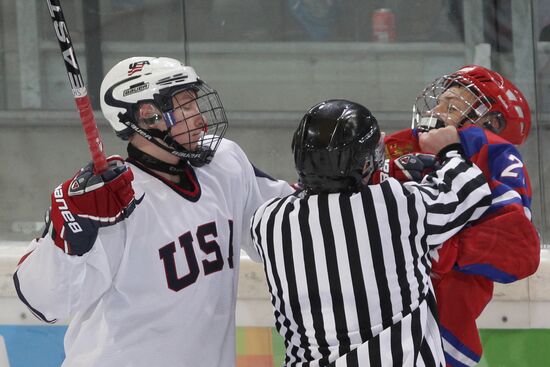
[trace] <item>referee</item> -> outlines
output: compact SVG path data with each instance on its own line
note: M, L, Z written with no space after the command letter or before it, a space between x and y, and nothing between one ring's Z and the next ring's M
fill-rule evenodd
M285 366L445 366L437 320L436 307L429 275L431 265L428 252L449 238L472 220L479 218L491 203L490 190L480 170L464 156L456 130L452 127L434 130L420 136L438 149L442 167L419 183L401 183L391 177L378 185L364 185L383 160L383 140L374 116L363 105L343 100L330 100L313 106L301 120L292 143L296 168L304 191L285 198L272 200L258 209L251 222L251 233L257 250L263 260L274 310L276 328L284 339L286 350Z

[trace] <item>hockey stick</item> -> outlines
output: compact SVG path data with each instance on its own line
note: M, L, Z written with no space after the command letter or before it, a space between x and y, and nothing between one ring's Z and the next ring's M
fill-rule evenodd
M80 115L81 121L92 157L95 173L100 173L106 170L108 166L105 155L103 151L103 145L96 123L87 90L85 86L71 41L59 0L46 0L66 69L74 98Z

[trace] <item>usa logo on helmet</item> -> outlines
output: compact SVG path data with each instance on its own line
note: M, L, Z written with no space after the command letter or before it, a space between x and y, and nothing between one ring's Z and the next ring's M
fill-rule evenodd
M129 65L128 76L130 76L137 72L141 71L145 65L150 65L149 61L145 61L147 60L143 61L139 61L134 63L132 63Z

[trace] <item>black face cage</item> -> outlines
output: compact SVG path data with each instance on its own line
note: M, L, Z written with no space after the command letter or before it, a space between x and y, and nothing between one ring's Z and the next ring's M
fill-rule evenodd
M449 75L437 79L427 86L417 98L413 106L413 112L411 128L415 128L420 131L425 131L446 126L442 112L434 112L435 107L439 105L441 95L455 86L460 87L475 97L472 102L468 102L463 95L453 93L453 95L463 101L467 108L459 110L461 118L457 127L462 127L465 123L475 124L477 120L485 115L492 107L490 102L476 86L459 76ZM446 111L446 113L450 113L451 104Z
M200 126L190 129L188 133L192 135L196 134L200 132L197 139L191 139L190 143L198 143L196 148L193 152L201 154L199 160L207 159L202 163L209 163L218 147L227 130L228 123L224 108L217 92L204 83L201 83L194 86L193 90L196 94L196 98L192 99L180 104L179 97L177 95L181 90L172 93L176 100L176 105L173 105L172 114L178 109L182 109L183 121L174 121L174 125L181 123L188 123L188 126L195 124L194 120L198 119L201 121ZM176 138L178 135L170 134L172 139ZM191 163L195 163L191 157ZM171 113L168 111L165 115ZM187 132L178 134L186 134Z
M144 131L139 128L133 129L151 142L174 155L191 163L196 166L201 166L211 161L228 127L228 121L218 93L203 82L199 82L191 84L176 86L160 90L159 94L154 96L154 101L144 101L140 103L153 103L161 112L163 116L153 115L145 119L136 117L136 121L142 121L151 126L163 117L168 131L162 132L155 129L148 129ZM189 150L175 140L176 136L189 134L189 145L197 145L193 150ZM171 132L175 125L184 123L189 128L175 135ZM161 138L168 148L157 142L154 138ZM189 91L185 98L179 93ZM179 120L177 116L184 116Z

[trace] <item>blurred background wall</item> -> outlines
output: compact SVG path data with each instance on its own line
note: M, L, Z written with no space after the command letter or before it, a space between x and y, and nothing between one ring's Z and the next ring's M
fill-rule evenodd
M542 157L548 156L550 133L550 1L426 0L365 1L361 0L76 0L63 2L65 16L89 92L108 154L125 154L125 145L112 134L98 107L99 87L103 74L118 61L129 56L149 55L174 57L194 66L200 76L220 92L230 120L229 137L241 144L255 165L276 177L295 181L289 146L292 132L303 112L318 101L330 98L347 98L364 104L372 110L386 131L390 132L410 126L412 103L425 85L438 76L473 62L495 69L518 85L530 102L534 122L528 142L520 148L532 179L534 221L545 238L549 238L549 203L545 193L545 184L550 178L550 167ZM0 0L0 192L0 240L27 240L39 233L51 189L88 161L90 161L45 0L20 1ZM373 20L380 19L380 8L386 8L382 20L387 29L375 29Z
M533 122L528 142L519 148L529 171L533 188L532 217L546 244L550 244L550 195L545 194L550 183L550 62L550 0L141 0L64 0L63 9L93 105L107 153L125 155L125 144L116 138L99 110L99 87L104 73L120 60L132 56L165 56L177 58L193 66L202 78L219 91L231 122L227 136L240 144L254 164L269 174L292 182L296 181L290 149L291 136L300 118L309 107L323 99L344 98L358 101L371 109L385 131L391 132L410 126L413 102L429 81L473 62L498 71L520 87L530 104ZM0 0L0 310L0 366L57 366L63 358L62 342L65 326L41 326L16 298L10 275L27 242L40 233L51 190L90 159L45 0ZM530 278L495 290L495 298L479 321L487 358L480 366L544 366L549 357L550 250L544 250L540 270ZM237 312L238 367L279 365L283 354L280 340L273 336L271 312L260 267L247 269L244 261Z

